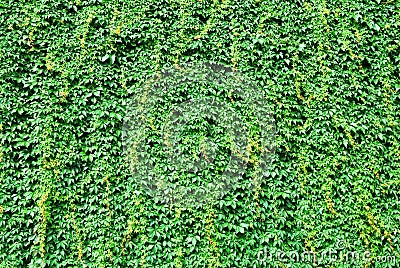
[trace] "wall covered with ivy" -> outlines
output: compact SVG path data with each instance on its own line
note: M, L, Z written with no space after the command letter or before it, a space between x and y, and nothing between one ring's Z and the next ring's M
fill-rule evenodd
M399 264L378 262L380 256L396 256L400 261L400 203L399 199L400 181L400 88L399 67L400 5L398 1L285 1L135 0L15 1L1 0L0 6L0 267L313 267L312 262L299 262L284 258L266 258L266 253L314 251L319 254L331 250L369 252L371 257L356 264L343 260L322 260L318 267L398 267ZM128 101L137 95L145 82L167 67L179 66L188 62L217 62L250 77L273 111L276 131L276 147L274 156L258 188L254 190L237 189L228 192L221 198L198 209L189 209L157 203L135 181L123 151L122 130ZM153 129L161 129L157 121Z

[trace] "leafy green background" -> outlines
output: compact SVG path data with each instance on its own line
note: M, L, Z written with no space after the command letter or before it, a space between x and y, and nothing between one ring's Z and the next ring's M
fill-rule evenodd
M367 250L374 256L399 256L399 167L400 161L399 134L399 47L400 5L398 1L204 1L97 1L4 1L0 1L0 101L1 107L0 267L288 267L290 263L281 263L276 259L263 263L260 251L316 251L337 250L338 241L344 241L347 250L363 252ZM218 202L198 210L187 210L156 204L135 185L122 153L121 130L127 100L133 96L141 84L164 67L189 62L211 61L226 64L252 77L266 94L266 102L274 106L277 140L276 154L269 173L258 191L232 191ZM364 267L364 263L353 264L339 260L334 263L322 263L317 267ZM374 257L367 267L398 267L393 263L377 263ZM311 262L292 262L289 267L313 267Z

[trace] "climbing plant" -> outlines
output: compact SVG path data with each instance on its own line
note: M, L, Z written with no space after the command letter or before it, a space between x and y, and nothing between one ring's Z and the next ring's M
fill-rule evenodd
M188 0L128 1L115 0L0 1L0 267L313 267L399 267L392 259L383 262L382 256L392 256L399 259L400 205L399 197L400 163L400 86L399 67L400 5L398 1L339 1ZM218 63L234 73L240 73L251 79L274 116L276 145L272 160L259 176L260 183L256 188L234 187L221 198L197 208L187 208L158 202L137 183L123 147L123 124L129 101L136 98L148 81L168 69L199 62ZM154 111L154 121L148 123L151 156L157 163L157 145L162 143L158 130L162 130L163 107L188 100L187 90L176 90L164 99L165 104ZM345 258L297 261L287 256L277 257L277 252L315 252L319 256L328 251L369 253L369 257L351 262ZM243 181L254 179L254 167L260 155L257 146L258 129L254 126L250 146L252 163L243 175ZM229 91L214 91L229 104ZM212 129L214 123L204 121L202 127ZM223 134L212 137L229 140Z

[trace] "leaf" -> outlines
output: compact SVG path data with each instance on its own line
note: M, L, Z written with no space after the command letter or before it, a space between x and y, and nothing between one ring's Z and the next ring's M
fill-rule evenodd
M109 58L109 55L107 54L101 58L101 61L104 62Z

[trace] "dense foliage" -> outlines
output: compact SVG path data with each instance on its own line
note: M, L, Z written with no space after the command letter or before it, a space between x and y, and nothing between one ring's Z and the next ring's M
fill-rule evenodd
M399 262L400 188L399 69L400 3L396 1L279 1L139 0L12 1L2 0L0 4L0 143L0 267L289 267L312 267L313 263L264 258L265 252L315 251L319 254L328 250L370 251L371 258L356 264L339 259L331 263L325 260L317 267L398 267L398 263L378 261L380 256L396 256ZM271 163L263 176L260 187L251 190L239 189L229 191L221 199L197 209L189 209L157 203L136 183L122 146L122 129L128 101L135 97L147 81L164 70L187 62L212 62L225 65L251 78L273 111L276 127L276 149ZM187 100L181 92L164 100L174 102ZM160 129L163 125L155 119L153 129Z

